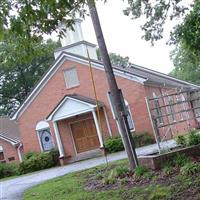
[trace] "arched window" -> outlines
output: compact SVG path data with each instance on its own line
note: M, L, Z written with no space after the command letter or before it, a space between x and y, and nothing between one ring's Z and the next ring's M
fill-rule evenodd
M127 100L124 99L125 104L127 112L128 112L127 118L130 130L133 131L135 130L135 126L133 120L130 108L128 103Z
M51 134L49 125L48 123L44 121L41 121L37 123L36 128L37 133L40 146L42 151L49 151L54 148L54 144L53 139Z

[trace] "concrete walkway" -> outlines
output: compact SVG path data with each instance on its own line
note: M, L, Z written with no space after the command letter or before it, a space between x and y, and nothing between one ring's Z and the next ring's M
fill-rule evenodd
M105 158L103 157L97 157L99 158L95 158L75 163L71 164L61 167L52 168L47 170L45 170L28 175L24 175L13 179L7 180L0 182L0 200L20 200L25 190L31 187L48 180L73 172L91 168L105 163ZM151 154L157 152L157 144L147 146L138 148L136 150L138 156L140 155ZM121 152L108 155L108 161L110 162L126 158L127 156L125 152ZM172 148L176 146L176 144L174 140L171 140L164 142L160 145L164 148Z

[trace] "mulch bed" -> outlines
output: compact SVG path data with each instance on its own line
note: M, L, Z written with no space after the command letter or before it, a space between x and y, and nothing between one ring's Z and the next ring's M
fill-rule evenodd
M170 186L171 197L167 199L174 200L181 200L185 199L190 200L200 200L200 174L196 174L187 178L191 178L190 179L185 186L184 184L184 180L182 183L178 178L180 173L180 168L176 167L174 167L171 174L164 174L163 170L151 171L152 175L151 177L137 177L132 173L127 174L127 176L123 178L120 178L116 179L115 183L111 184L107 184L103 183L102 179L97 179L97 173L104 174L105 176L106 170L106 169L101 170L96 173L88 175L85 179L86 180L84 187L85 190L90 191L98 191L98 192L111 190L115 189L122 188L128 189L134 187L143 187L152 185L169 186ZM200 161L199 157L194 159L195 162L200 162Z

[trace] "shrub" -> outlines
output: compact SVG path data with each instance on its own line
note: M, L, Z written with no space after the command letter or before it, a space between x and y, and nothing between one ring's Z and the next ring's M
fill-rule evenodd
M193 175L200 172L200 164L198 163L189 162L187 163L182 167L181 166L180 173L183 175Z
M128 175L129 169L127 167L123 166L118 166L120 167L117 167L111 170L107 177L106 176L103 180L103 184L114 184L117 180L118 178L122 179L122 178L126 177L127 173Z
M195 131L191 131L188 137L188 144L189 146L196 145L200 144L200 134Z
M176 142L179 146L180 145L184 147L187 146L187 141L185 137L186 136L180 135L176 138Z
M183 166L190 161L190 159L184 155L182 154L177 154L175 158L174 159L174 164L179 167L182 167Z
M25 155L25 159L19 165L19 173L22 174L28 173L31 172L40 170L49 168L57 165L58 163L58 154L57 150L53 150L47 153L32 153L32 152Z
M18 175L18 166L16 164L12 164L0 163L0 178L3 178L11 176Z
M104 146L108 153L112 153L124 150L124 148L122 140L120 136L116 136L118 137L109 138L104 142ZM133 134L133 138L135 146L136 147L144 146L145 145L152 144L153 142L153 140L150 135L146 132L138 134Z
M35 156L37 156L41 153L35 152L29 151L31 152L27 152L27 153L23 155L23 160L27 160L32 157Z
M141 133L137 133L133 134L133 138L135 145L135 147L139 147L147 145L152 144L154 140L152 138L148 132L145 132Z
M54 163L54 165L59 165L59 153L58 149L51 149L53 150L49 151L49 153L51 156Z
M149 170L143 166L137 166L135 169L135 175L139 177L146 175L145 174L149 172Z
M164 174L168 175L172 174L173 170L173 167L169 164L168 164L164 166L163 170Z
M112 153L124 150L124 148L122 140L120 136L119 137L111 138L107 139L104 143L105 148L108 153Z

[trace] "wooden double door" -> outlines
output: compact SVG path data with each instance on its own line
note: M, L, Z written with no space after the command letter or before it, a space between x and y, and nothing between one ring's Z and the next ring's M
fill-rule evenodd
M96 149L100 147L99 139L97 133L94 121L91 117L91 119L87 119L73 123L72 125L71 123L71 128L74 141L76 148L77 153L79 153L91 150Z

